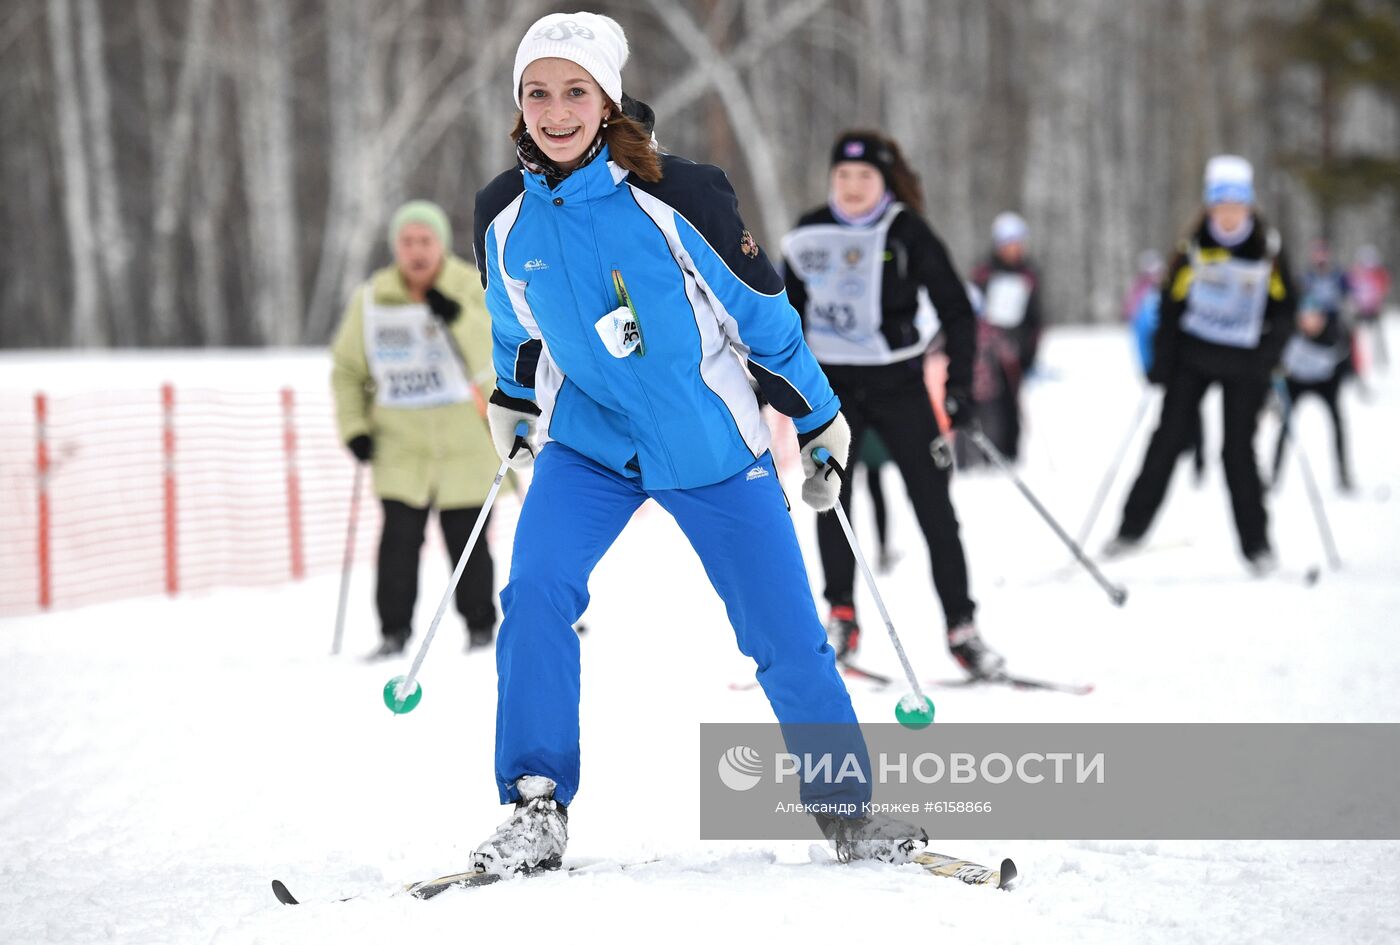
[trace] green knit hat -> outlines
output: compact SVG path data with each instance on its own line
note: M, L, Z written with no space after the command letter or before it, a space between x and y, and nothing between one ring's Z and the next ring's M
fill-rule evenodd
M452 248L452 235L450 223L446 212L435 203L425 200L412 200L399 207L392 216L388 234L391 251L394 249L398 233L406 223L419 223L428 226L437 236L442 244L445 253L450 253Z

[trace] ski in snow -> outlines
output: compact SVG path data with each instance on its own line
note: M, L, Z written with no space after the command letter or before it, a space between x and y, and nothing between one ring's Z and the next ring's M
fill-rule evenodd
M469 888L491 885L504 879L500 875L476 871L461 872L405 885L402 890L419 899L430 899L452 888ZM613 865L606 862L599 862L574 865L562 870L546 870L521 876L526 877L562 872L566 875L595 870L600 867ZM284 906L301 904L282 881L274 879L271 884L275 896ZM617 868L627 870L658 862L654 859L620 864ZM337 900L342 902L354 897L348 897Z
M915 857L911 862L930 875L955 879L969 885L1009 889L1019 875L1014 862L1008 858L1003 859L996 870L971 861L938 853L924 852ZM430 899L450 889L458 888L463 889L491 885L501 881L498 875L480 872L467 872L447 875L407 885L403 889L415 898ZM301 904L282 881L274 879L270 884L278 902L286 905ZM601 864L587 864L568 868L563 871L566 875L588 870ZM648 860L639 862L622 864L619 869L627 870L659 861ZM542 876L554 871L541 871L522 877Z
M987 685L1004 685L1015 689L1052 691L1076 695L1087 695L1095 689L1093 683L1073 683L1039 679L1009 674L1005 674L994 677L965 677L954 679L927 680L924 685L935 688L966 688ZM896 682L895 678L858 667L848 662L842 665L843 673L851 678L861 679L882 687L888 686Z

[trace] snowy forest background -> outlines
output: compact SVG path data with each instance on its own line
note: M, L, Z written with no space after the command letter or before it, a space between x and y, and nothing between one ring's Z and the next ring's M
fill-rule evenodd
M896 135L925 181L931 218L964 270L984 251L990 219L1005 208L1028 217L1053 322L1111 321L1141 248L1169 249L1198 205L1202 162L1215 151L1236 151L1256 161L1261 207L1295 245L1325 233L1345 255L1362 242L1376 242L1393 268L1400 253L1400 0L611 0L586 6L621 20L633 44L624 87L656 108L663 147L728 169L754 232L770 247L802 210L823 200L829 142L845 126L881 126ZM383 229L391 207L412 196L435 199L454 217L458 253L469 257L473 192L512 161L509 77L515 46L531 20L562 5L528 0L3 0L0 23L0 347L264 345L317 344L329 338L350 288L388 258Z

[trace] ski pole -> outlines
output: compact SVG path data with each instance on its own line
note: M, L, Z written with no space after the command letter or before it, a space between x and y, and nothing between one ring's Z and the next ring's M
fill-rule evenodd
M1335 544L1320 493L1309 462L1300 442L1293 442L1293 446L1303 478L1306 491L1330 567L1335 571L1341 568L1339 552ZM1293 439L1292 433L1293 401L1288 392L1286 383L1282 377L1276 377L1274 381L1275 392L1280 401L1283 443Z
M1100 482L1088 513L1075 540L1076 545L1082 546L1086 543L1113 483L1116 479L1131 444L1150 406L1152 400L1153 388L1149 386L1142 392L1137 409L1131 424L1118 449L1111 464Z
M1005 457L980 429L974 427L967 432L972 440L989 459L1010 477L1012 481L1056 534L1073 553L1078 560L1107 594L1115 605L1122 606L1127 598L1127 590L1109 582L1091 560L1084 553L1081 548L1061 527L1015 472Z
M480 535L505 477L510 468L509 461L520 448L530 449L524 438L528 430L528 424L523 419L515 426L516 441L509 455L501 462L465 547L457 562L449 583L425 636L416 654L408 675L392 678L384 688L385 702L395 714L403 714L413 709L421 697L421 689L416 682L416 678L441 621L451 601L469 558Z
M900 701L900 708L907 714L896 713L901 722L912 727L920 727L919 723L910 724L907 720L909 714L916 715L927 712L931 722L932 704L924 694L905 652L867 562L859 547L857 540L838 495L834 510L856 561L875 601L919 708L910 714L904 699ZM830 465L844 484L844 471L833 460L828 450L819 446L812 454L813 461L821 465Z
M354 475L346 541L331 654L336 656L340 652L353 556L361 489L363 478L364 463L357 462Z

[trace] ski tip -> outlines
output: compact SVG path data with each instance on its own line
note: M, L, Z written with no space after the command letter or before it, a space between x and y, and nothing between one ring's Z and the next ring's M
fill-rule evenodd
M1010 858L1006 858L1001 861L999 872L999 880L997 886L998 889L1010 889L1015 882L1018 876L1018 872L1015 863Z
M279 902L285 905L295 905L300 903L290 892L285 885L280 880L274 879L271 883L272 890Z

